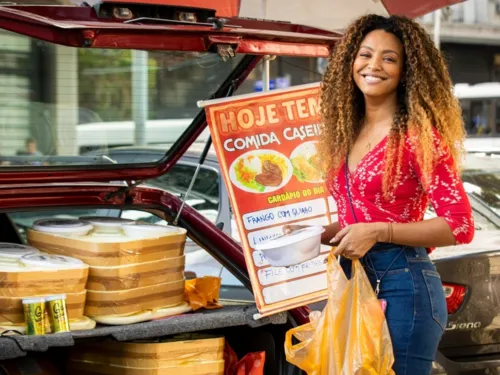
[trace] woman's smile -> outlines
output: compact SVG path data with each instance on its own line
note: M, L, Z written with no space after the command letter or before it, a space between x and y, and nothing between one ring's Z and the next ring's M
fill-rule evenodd
M372 85L380 83L386 80L387 78L379 75L369 74L361 74L367 84Z

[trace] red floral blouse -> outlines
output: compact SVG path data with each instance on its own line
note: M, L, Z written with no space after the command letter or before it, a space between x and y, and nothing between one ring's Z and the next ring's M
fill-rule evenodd
M474 234L474 223L470 204L452 157L445 148L441 148L440 162L436 165L430 186L425 190L420 181L421 174L416 161L415 149L408 135L402 161L401 181L389 200L382 199L382 177L385 151L387 146L387 137L370 150L351 173L348 169L349 186L355 217L352 213L346 186L345 164L340 168L339 172L328 179L327 186L337 204L340 227L356 223L356 217L359 222L384 222L405 223L422 221L426 210L430 201L437 215L444 218L449 225L458 244L463 244L471 242ZM441 140L439 133L435 131L435 143L438 147Z

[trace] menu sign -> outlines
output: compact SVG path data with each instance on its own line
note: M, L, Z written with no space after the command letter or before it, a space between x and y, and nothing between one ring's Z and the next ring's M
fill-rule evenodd
M317 142L321 134L319 111L319 84L311 84L283 90L252 94L198 103L205 108L213 141L225 180L245 254L246 262L260 314L264 316L326 299L326 269L325 260L331 248L322 246L320 253L308 258L299 247L291 244L282 249L266 249L256 250L256 246L281 235L283 226L289 224L326 225L336 220L337 209L325 186L325 176L319 167L321 155L317 152Z

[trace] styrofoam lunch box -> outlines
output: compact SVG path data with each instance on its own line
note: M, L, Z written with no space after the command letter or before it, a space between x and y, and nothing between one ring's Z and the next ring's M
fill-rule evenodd
M310 226L261 243L256 245L255 249L262 252L264 256L271 266L278 267L287 267L305 262L314 259L320 255L321 247L321 236L325 229L321 226Z
M33 225L33 230L40 232L73 237L74 236L84 236L88 234L94 228L91 224L84 222L80 220L70 219L42 219L37 221Z
M115 217L97 216L85 216L80 218L81 221L91 224L94 228L95 232L104 233L120 233L123 225L133 223L134 221L130 219L119 218Z

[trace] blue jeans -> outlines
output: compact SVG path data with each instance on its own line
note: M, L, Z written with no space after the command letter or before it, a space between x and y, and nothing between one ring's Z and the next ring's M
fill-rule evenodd
M425 249L379 243L374 246L361 261L373 287L376 287L377 279L381 279L378 298L387 300L386 316L393 345L395 360L393 367L396 375L429 375L438 346L447 322L447 307L441 280ZM351 274L351 261L341 257L340 264L349 279Z

